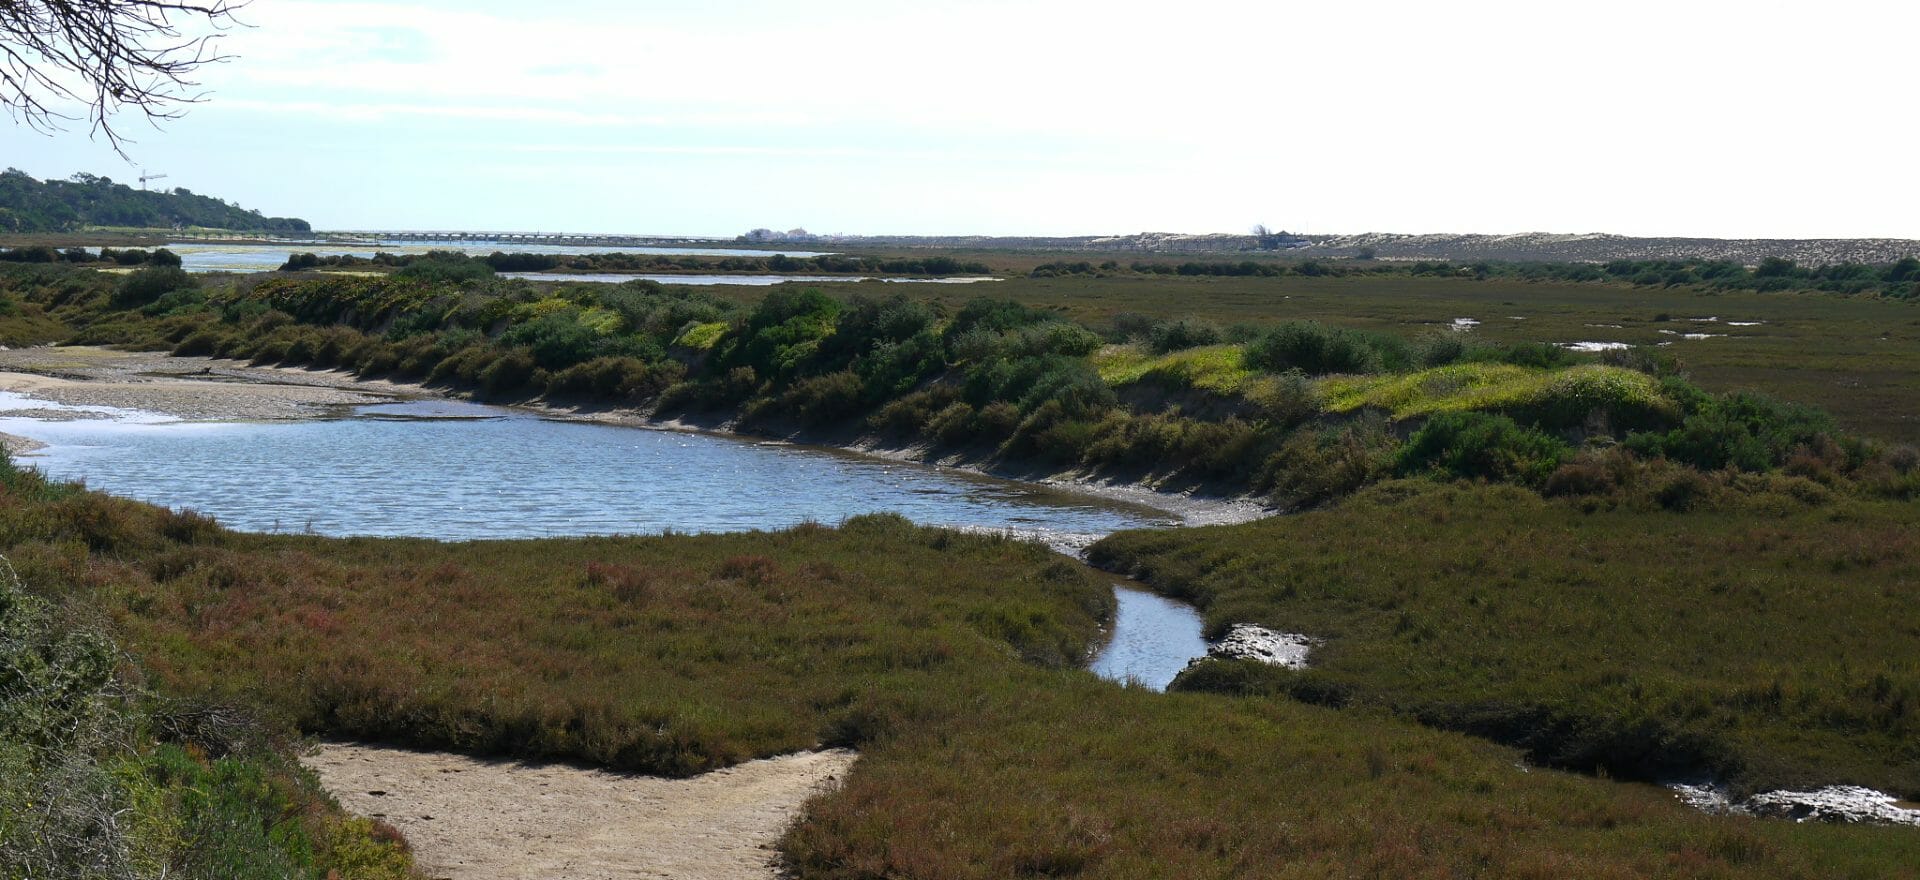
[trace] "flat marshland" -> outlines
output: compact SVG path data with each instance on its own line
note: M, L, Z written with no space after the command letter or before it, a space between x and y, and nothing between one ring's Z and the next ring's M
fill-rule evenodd
M1479 321L1465 336L1497 343L1604 341L1654 347L1676 359L1696 382L1718 391L1754 390L1828 409L1847 427L1873 437L1911 443L1920 439L1920 302L1805 292L1766 293L1630 286L1626 284L1358 275L1350 277L1219 278L1147 277L1090 278L1075 276L1023 279L994 285L991 293L1098 325L1125 313L1167 318L1197 316L1221 325L1301 320L1409 335L1446 329L1456 317ZM952 305L961 301L950 290L943 293ZM1717 334L1705 339L1685 339L1688 334Z
M1512 876L1899 876L1920 845L1909 829L1824 826L1700 815L1662 789L1527 766L1518 751L1376 711L1335 710L1286 699L1155 693L1099 681L1071 666L1097 639L1095 621L1112 599L1095 573L1027 543L923 529L887 516L771 534L447 544L413 541L232 534L193 517L89 493L25 504L32 477L18 476L8 509L8 545L25 581L77 607L104 609L158 691L208 705L241 702L310 732L497 753L575 757L610 766L680 774L820 744L855 745L863 755L841 790L815 801L783 845L796 868L808 876L1129 876L1386 874L1441 877L1479 869Z
M844 786L809 803L780 848L799 877L1278 876L1903 877L1920 865L1914 829L1806 824L1697 813L1654 782L1709 777L1740 790L1849 783L1920 795L1920 626L1914 440L1920 313L1896 298L1453 277L1038 277L1001 281L987 298L856 285L758 292L505 281L451 260L443 277L202 279L33 268L0 273L12 342L71 340L356 371L509 401L633 409L776 436L871 442L972 464L1203 487L1293 506L1293 514L1246 525L1118 534L1094 548L1093 561L1202 607L1211 628L1253 622L1322 639L1304 673L1210 660L1163 694L1101 681L1080 669L1112 615L1111 577L1017 540L928 529L886 515L749 534L459 543L234 533L197 517L8 474L0 528L23 583L60 606L103 620L153 692L194 705L242 707L267 729L476 753L556 758L675 776L828 745L860 751ZM1637 342L1638 352L1583 357L1544 343Z

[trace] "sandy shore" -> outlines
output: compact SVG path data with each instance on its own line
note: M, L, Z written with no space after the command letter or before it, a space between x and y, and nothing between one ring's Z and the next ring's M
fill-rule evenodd
M678 878L682 880L763 880L777 876L774 846L809 797L836 788L856 757L850 750L807 752L750 762L683 780L614 773L568 765L481 760L465 756L356 744L328 744L304 760L347 810L385 820L405 833L422 868L430 877L470 880Z
M159 353L131 353L91 347L38 347L0 351L0 389L71 407L105 407L154 413L185 420L290 420L325 417L351 406L427 396L422 390L389 382L361 382L344 373L252 367L236 362L199 357L173 357ZM30 411L17 410L9 414L26 416ZM86 413L71 413L66 417L87 417Z

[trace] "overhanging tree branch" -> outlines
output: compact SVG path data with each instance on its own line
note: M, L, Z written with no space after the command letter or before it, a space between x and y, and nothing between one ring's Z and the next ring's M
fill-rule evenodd
M0 102L16 120L44 132L58 130L63 123L81 119L65 105L82 104L93 135L103 135L118 152L127 141L110 119L123 110L139 111L150 123L179 117L187 106L204 98L192 76L199 67L231 58L216 51L219 32L238 23L234 16L246 1L168 2L164 0L0 0ZM204 23L214 32L188 36L181 26Z

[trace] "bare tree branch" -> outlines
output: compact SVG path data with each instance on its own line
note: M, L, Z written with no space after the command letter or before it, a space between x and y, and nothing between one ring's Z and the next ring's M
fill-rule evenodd
M18 121L44 133L60 129L62 123L81 119L66 110L68 104L83 104L92 135L102 135L124 156L123 144L130 142L111 122L111 116L124 110L137 110L151 123L180 117L185 107L205 97L192 75L201 66L230 59L216 50L220 32L239 23L234 14L246 5L246 0L186 0L0 0L0 104ZM183 34L182 23L202 22L215 32L196 35Z

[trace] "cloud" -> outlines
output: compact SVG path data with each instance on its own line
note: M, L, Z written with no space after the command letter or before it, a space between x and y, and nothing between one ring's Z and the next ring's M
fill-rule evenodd
M912 188L924 199L984 204L977 181L1018 165L1035 176L997 194L1033 202L1014 213L1064 227L1107 228L1110 216L1222 217L1216 229L1312 219L1316 227L1514 231L1531 228L1777 234L1843 219L1855 229L1915 230L1904 206L1920 195L1894 128L1909 100L1908 36L1920 22L1920 6L1837 0L1786 17L1725 0L1571 5L1495 0L1304 3L954 0L944 3L735 0L580 1L542 5L471 0L276 0L247 7L252 26L227 38L238 60L206 71L211 117L229 112L262 131L261 117L295 117L334 125L320 134L377 145L387 166L440 170L452 150L475 162L520 156L587 196L605 184L584 169L629 157L669 175L760 173L783 183L740 196L760 201L803 189L815 201ZM869 189L868 166L890 165L899 175ZM1843 143L1831 121L1843 119L1869 133ZM1767 200L1759 191L1802 195Z
M338 102L234 98L221 100L218 106L223 111L288 115L357 122L380 123L427 118L595 127L658 127L673 124L674 120L665 117L628 115L536 106Z

